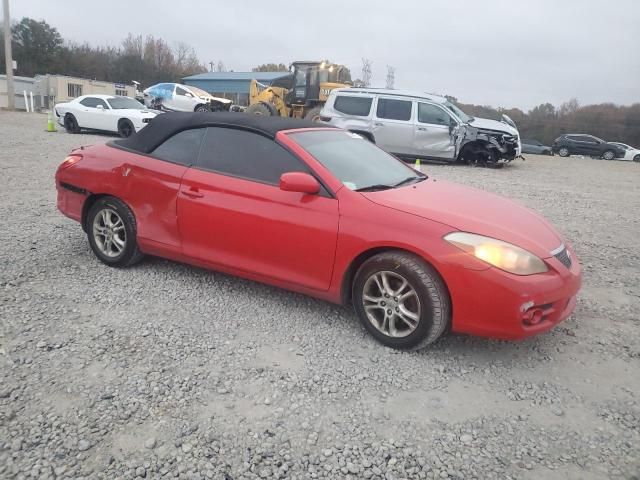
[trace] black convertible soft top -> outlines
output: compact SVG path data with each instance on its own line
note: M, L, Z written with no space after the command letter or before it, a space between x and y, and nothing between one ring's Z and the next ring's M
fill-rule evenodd
M240 128L254 131L274 139L278 131L301 128L323 128L332 126L304 120L281 117L262 116L243 113L221 112L222 113L200 112L189 113L183 112L171 112L157 115L148 125L139 132L127 138L116 140L112 142L116 146L143 153L149 153L171 136L183 130L194 128L213 126Z

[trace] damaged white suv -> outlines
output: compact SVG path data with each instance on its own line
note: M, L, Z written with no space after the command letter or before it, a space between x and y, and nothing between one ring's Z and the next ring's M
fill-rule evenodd
M440 96L396 90L371 88L340 88L332 91L320 115L321 121L358 133L372 141L387 151L404 159L413 160L417 158L460 162L488 166L500 166L520 156L521 146L519 133L514 123L505 115L501 121L471 117L445 98Z

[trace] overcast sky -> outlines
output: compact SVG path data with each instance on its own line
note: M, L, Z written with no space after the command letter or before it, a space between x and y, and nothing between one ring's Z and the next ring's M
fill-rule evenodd
M456 0L373 1L231 0L223 1L203 0L105 1L89 0L11 0L11 17L15 20L25 16L44 20L58 29L64 38L80 42L117 45L129 32L162 37L171 44L182 41L192 45L203 63L222 60L229 70L246 71L261 63L324 59L345 64L351 69L353 78L360 77L363 56L373 61L373 86L385 86L387 64L396 68L396 87L456 96L461 102L527 109L547 101L557 105L575 96L583 104L610 102L628 104L640 102L640 0Z

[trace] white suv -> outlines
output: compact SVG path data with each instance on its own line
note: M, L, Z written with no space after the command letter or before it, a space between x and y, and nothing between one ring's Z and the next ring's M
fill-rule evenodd
M497 166L514 159L522 154L519 133L513 121L504 114L502 121L471 117L445 98L440 96L396 90L368 88L341 88L332 91L320 115L321 120L335 126L361 134L384 149L402 158L412 160L419 158L452 161Z

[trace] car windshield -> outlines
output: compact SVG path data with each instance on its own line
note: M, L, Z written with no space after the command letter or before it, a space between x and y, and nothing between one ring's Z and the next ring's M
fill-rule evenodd
M115 97L107 100L107 101L112 109L134 109L141 110L145 108L140 102L131 98L127 97Z
M207 92L203 90L196 87L190 86L188 86L188 89L193 93L199 97L205 96L209 96L210 94Z
M451 102L447 100L444 104L447 108L457 116L463 123L467 123L471 122L475 119L474 118L464 113L461 109Z
M320 130L314 131L300 132L289 134L294 140L322 164L350 190L382 190L416 182L427 178L422 174L414 170L359 135L341 130Z

